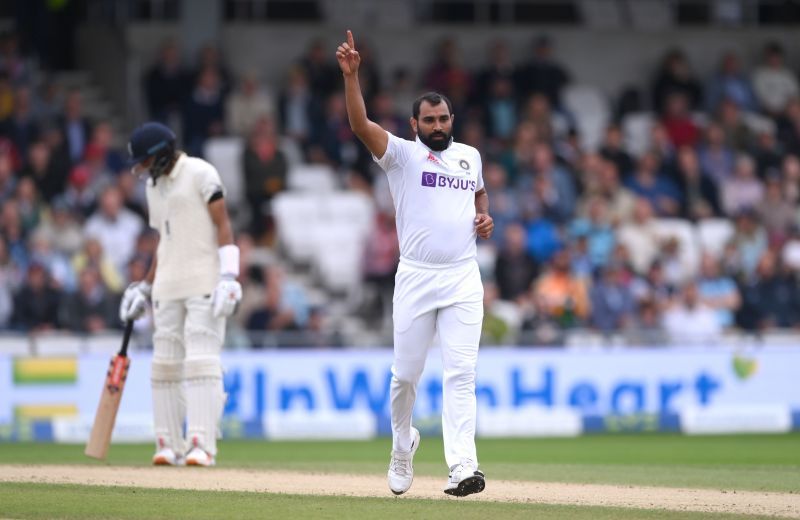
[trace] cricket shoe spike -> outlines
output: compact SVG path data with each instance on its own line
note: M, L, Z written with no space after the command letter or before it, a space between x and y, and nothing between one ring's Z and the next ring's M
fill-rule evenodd
M396 495L400 495L406 492L410 488L413 481L413 457L418 448L420 441L420 435L418 429L411 427L413 439L411 449L408 453L404 453L393 451L392 452L388 474L388 484L391 491Z
M158 466L181 466L185 464L184 458L177 454L170 448L162 448L156 452L152 459L152 464Z
M186 466L196 466L209 467L215 465L215 457L200 447L196 438L193 441L193 446L186 456Z
M481 492L485 489L485 477L484 473L477 469L477 465L471 460L465 458L462 462L451 467L449 479L444 489L444 493L458 497L462 497Z

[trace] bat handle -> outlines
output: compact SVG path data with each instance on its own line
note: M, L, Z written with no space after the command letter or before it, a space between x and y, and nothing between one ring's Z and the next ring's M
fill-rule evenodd
M122 345L119 352L119 355L125 357L127 356L128 347L133 328L134 320L127 320L125 326Z

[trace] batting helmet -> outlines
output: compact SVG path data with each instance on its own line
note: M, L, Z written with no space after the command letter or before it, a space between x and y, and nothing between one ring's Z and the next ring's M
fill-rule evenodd
M175 154L176 137L173 131L163 124L156 122L148 122L137 128L132 134L128 146L130 157L130 165L134 166L143 162L150 158L155 159L149 167L150 174L154 181L159 176L166 173L174 158Z

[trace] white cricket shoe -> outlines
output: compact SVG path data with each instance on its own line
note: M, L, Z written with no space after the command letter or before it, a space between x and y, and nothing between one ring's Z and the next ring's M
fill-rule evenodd
M162 448L156 452L152 459L152 464L158 466L182 466L185 462L183 458L170 448Z
M388 474L388 484L391 491L396 495L400 495L406 492L411 486L413 479L413 457L418 448L420 441L420 435L418 429L411 427L413 439L411 450L407 453L401 453L393 450L392 452Z
M207 467L215 465L215 457L196 445L189 452L186 456L186 466L198 466Z
M449 479L444 489L445 493L453 496L462 497L472 494L482 492L485 487L485 477L484 473L477 469L477 465L471 459L464 459L458 464L451 467Z

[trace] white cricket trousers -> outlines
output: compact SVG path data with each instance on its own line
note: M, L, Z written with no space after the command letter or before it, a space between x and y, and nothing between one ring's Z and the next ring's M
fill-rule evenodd
M195 443L215 456L219 421L223 411L225 397L222 380L222 370L220 356L224 339L225 318L213 317L210 295L177 300L153 300L153 306L155 331L153 338L154 350L151 378L153 399L154 421L157 448L170 447L181 455ZM186 440L183 434L184 418L186 422Z
M441 346L443 369L443 408L442 423L445 457L448 467L460 463L462 459L470 459L478 463L475 444L476 406L475 383L477 357L483 317L483 290L478 265L474 259L456 264L432 265L401 259L397 272L393 304L394 336L394 358L390 390L393 439L393 450L401 452L410 452L412 442L411 429L412 414L417 392L417 385L424 368L428 350L437 332Z

